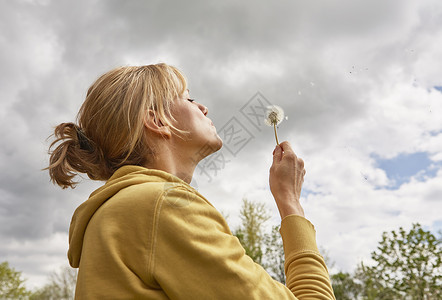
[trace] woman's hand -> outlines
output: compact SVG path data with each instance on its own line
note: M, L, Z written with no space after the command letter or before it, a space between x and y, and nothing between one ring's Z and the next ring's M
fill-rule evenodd
M280 213L282 219L286 216L292 214L300 215L304 217L304 211L299 202L300 198L302 185L304 180L304 176L306 172L304 168L304 161L296 156L288 142L284 141L280 145L276 147L273 153L273 163L270 169L270 174L269 178L270 188Z

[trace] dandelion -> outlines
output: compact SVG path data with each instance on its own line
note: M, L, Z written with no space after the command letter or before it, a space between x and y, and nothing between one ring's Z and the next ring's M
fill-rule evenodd
M282 108L278 106L274 105L270 106L268 106L267 109L265 121L266 125L275 127L274 128L275 136L277 145L279 145L279 143L277 135L276 126L280 124L284 118L284 112Z

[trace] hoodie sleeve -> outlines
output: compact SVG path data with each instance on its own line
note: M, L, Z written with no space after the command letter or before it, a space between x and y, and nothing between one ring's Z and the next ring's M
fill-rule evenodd
M155 279L170 299L310 299L334 299L325 263L317 250L313 225L302 217L291 216L284 219L281 228L281 233L283 237L286 260L287 287L271 278L269 274L246 254L238 239L232 235L225 220L217 210L203 198L184 187L176 187L166 192L157 205L156 216L156 225L154 230L155 242L152 258L151 271Z

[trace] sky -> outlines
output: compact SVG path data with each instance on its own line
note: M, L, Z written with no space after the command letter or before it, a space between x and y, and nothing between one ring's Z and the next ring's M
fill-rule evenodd
M98 76L116 67L124 65L143 65L164 62L178 67L187 77L192 98L208 107L210 116L224 142L223 148L200 163L191 183L225 215L232 229L239 225L239 212L242 198L265 203L272 215L271 225L279 225L280 219L269 188L268 178L275 141L272 128L263 124L263 107L272 104L282 107L287 117L278 127L278 140L290 142L296 154L305 161L306 174L301 200L307 218L315 225L318 243L334 263L331 272L352 272L360 261L369 261L383 232L402 228L407 229L417 222L435 234L442 229L442 72L440 64L442 49L442 3L438 0L372 0L211 1L21 0L0 0L0 137L0 259L23 273L29 288L42 286L50 273L67 264L68 228L73 211L102 183L85 179L73 190L63 190L51 184L48 173L41 170L48 165L48 137L58 123L74 121L88 88Z

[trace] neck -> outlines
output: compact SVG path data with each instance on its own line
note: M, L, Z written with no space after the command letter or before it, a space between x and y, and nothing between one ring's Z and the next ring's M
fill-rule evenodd
M158 147L155 153L155 157L151 163L145 166L148 168L160 170L164 171L176 176L186 182L190 184L193 176L194 171L198 162L193 160L184 154L182 154L178 151L174 151L171 148L164 145L164 147Z

